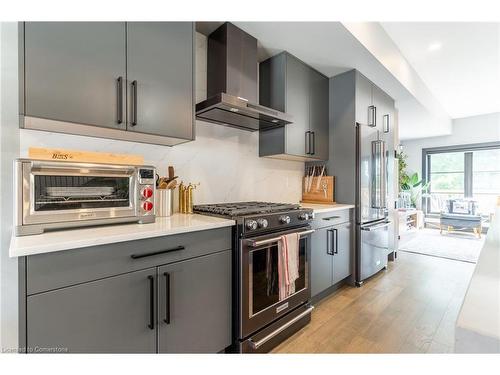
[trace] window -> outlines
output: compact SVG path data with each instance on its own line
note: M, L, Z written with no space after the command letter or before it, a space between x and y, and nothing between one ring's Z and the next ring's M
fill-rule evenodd
M424 200L424 208L427 214L436 214L442 211L447 199L458 198L469 198L477 202L478 211L487 218L495 209L496 196L500 196L500 144L495 143L494 145L472 145L454 148L430 149L424 149L424 179L431 182L429 192L430 197Z
M484 214L493 213L497 196L500 196L500 149L496 149L494 150L482 150L473 152L472 185L472 196L473 200L477 201L480 211Z
M452 198L461 198L465 197L464 182L465 173L464 168L464 152L451 152L449 153L443 153L431 154L429 160L429 181L431 182L429 192L431 196L430 203L430 212L436 213L441 211L446 200Z

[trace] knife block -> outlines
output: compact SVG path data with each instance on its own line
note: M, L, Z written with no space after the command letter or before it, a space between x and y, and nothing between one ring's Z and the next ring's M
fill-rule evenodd
M329 204L335 204L335 196L334 192L335 176L316 176L312 177L312 181L311 186L309 191L307 191L306 181L308 180L305 176L303 179L302 194L302 198L301 202L306 203ZM319 188L317 188L318 184L319 179Z

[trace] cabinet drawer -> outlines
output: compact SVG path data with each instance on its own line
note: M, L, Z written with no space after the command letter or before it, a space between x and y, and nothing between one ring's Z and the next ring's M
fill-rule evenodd
M36 255L27 257L26 266L28 295L128 272L170 263L220 251L231 249L231 227L223 228L155 238L117 243L79 249ZM166 250L173 250L149 256L144 256L152 253L165 251ZM134 259L131 255L138 256Z
M318 229L350 221L354 219L353 213L353 209L344 209L340 210L315 214L315 218L311 225L314 229Z

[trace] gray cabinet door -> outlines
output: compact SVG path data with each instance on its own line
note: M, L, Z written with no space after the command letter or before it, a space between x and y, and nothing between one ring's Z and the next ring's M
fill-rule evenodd
M374 123L375 120L372 119L372 115L374 112L369 108L373 105L372 88L373 84L368 79L358 72L356 72L355 93L356 98L355 101L355 121L361 124L368 125Z
M332 237L330 228L321 228L323 229L318 229L311 235L311 296L315 296L332 285L332 280L333 266L332 264L333 258L331 254L332 250L332 243L331 241Z
M305 133L310 131L309 120L309 105L310 83L310 68L294 57L287 54L286 77L286 112L293 116L293 123L286 126L286 153L297 156L308 156L309 148L307 144L309 135Z
M126 129L125 109L126 45L125 22L26 22L24 32L25 58L24 62L25 72L25 115L42 118L119 129ZM120 91L119 77L122 81Z
M334 246L333 267L333 285L344 279L352 274L352 265L353 243L353 228L351 223L343 223L345 224L338 225L332 228L334 232L334 237L337 236Z
M231 344L231 251L221 252L165 266L159 267L158 279L159 285L158 313L159 335L159 353L217 353Z
M193 135L194 115L194 82L193 78L194 50L194 27L192 22L129 22L127 26L127 66L129 109L129 113L127 130L137 132L186 139L192 139Z
M62 348L70 352L89 353L154 353L156 349L154 291L154 280L157 268L143 270L29 296L27 300L27 345L31 348L39 347L51 349Z
M310 118L309 122L313 140L313 146L311 152L313 158L323 160L328 160L329 136L329 121L328 117L329 89L329 82L328 78L310 68Z

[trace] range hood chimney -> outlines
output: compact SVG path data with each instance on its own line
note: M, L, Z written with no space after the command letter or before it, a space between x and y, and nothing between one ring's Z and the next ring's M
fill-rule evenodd
M258 104L258 77L257 40L234 25L226 22L208 36L207 69L207 100L196 104L196 117L204 121L225 125L251 131L266 129L282 126L292 122L292 117L287 114Z

